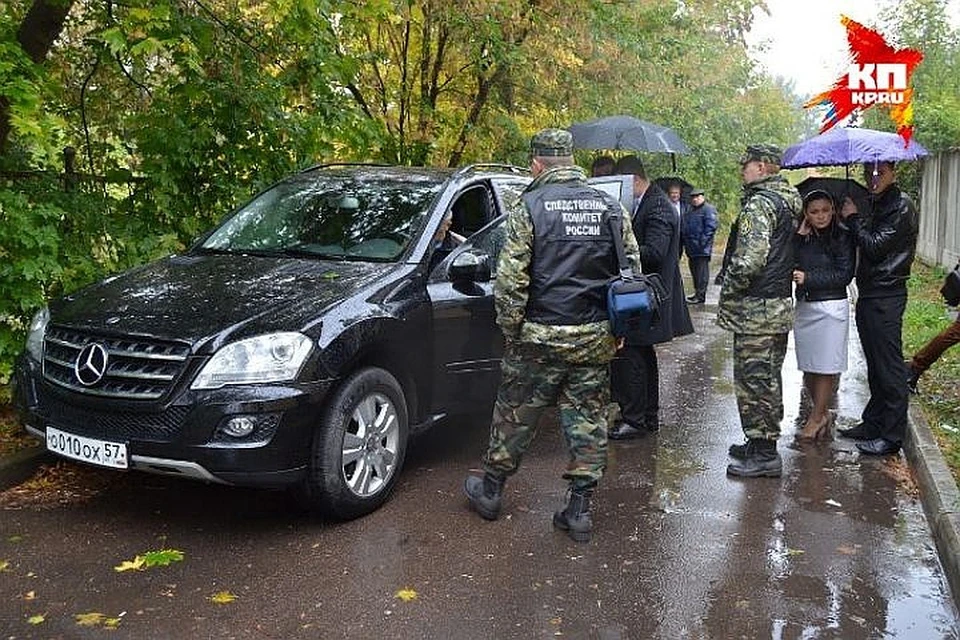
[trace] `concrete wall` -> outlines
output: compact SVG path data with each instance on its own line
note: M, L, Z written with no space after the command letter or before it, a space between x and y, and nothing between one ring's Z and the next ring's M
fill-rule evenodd
M947 268L952 268L960 257L960 149L938 153L926 159L922 178L920 210L920 229L917 248L917 253L924 262L931 264L939 264Z

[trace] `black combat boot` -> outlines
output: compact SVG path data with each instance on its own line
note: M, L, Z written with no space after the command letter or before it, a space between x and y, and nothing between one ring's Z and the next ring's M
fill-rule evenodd
M592 529L592 520L589 512L591 495L594 491L590 488L571 488L569 501L564 510L555 512L553 518L554 526L566 532L571 539L578 542L586 542L590 540Z
M482 478L475 476L467 476L464 485L464 490L472 506L482 517L488 520L497 520L501 509L503 486L506 478L491 473L487 471Z
M782 473L782 460L776 449L776 441L764 439L749 439L745 446L744 456L741 461L728 465L726 474L743 477L780 477ZM733 447L731 447L731 455L733 455Z
M731 445L728 449L728 455L739 460L745 460L748 455L748 449L749 441L744 443Z

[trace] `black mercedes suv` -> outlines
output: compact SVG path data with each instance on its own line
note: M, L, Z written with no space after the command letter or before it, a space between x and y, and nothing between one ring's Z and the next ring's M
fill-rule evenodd
M502 239L505 202L516 198L530 179L524 170L500 165L478 165L455 170L339 164L314 167L291 176L259 194L185 252L109 278L49 304L34 317L25 351L14 372L14 398L28 431L45 441L47 449L62 456L110 468L139 470L236 485L294 488L309 507L338 518L354 518L382 505L398 478L410 433L448 415L489 409L495 394L502 344L494 319L491 278Z

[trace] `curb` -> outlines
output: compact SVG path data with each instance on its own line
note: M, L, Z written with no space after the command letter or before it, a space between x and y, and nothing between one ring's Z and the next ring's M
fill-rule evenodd
M960 609L960 491L945 461L928 424L918 407L911 405L909 410L908 435L904 444L904 451L915 472L920 491L921 500L955 604Z
M47 450L41 445L20 450L8 456L0 457L0 492L23 482L32 476L41 463L48 458Z

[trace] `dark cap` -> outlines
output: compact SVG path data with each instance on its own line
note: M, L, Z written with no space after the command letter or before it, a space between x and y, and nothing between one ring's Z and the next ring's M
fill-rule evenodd
M689 193L690 197L706 195L702 189L696 188Z
M739 161L741 165L751 161L755 161L772 164L779 166L782 161L782 151L777 146L770 144L747 145L745 153L741 156Z
M531 154L535 156L552 156L556 157L571 156L573 152L573 143L572 134L568 131L562 129L548 128L540 131L531 138L530 147Z

